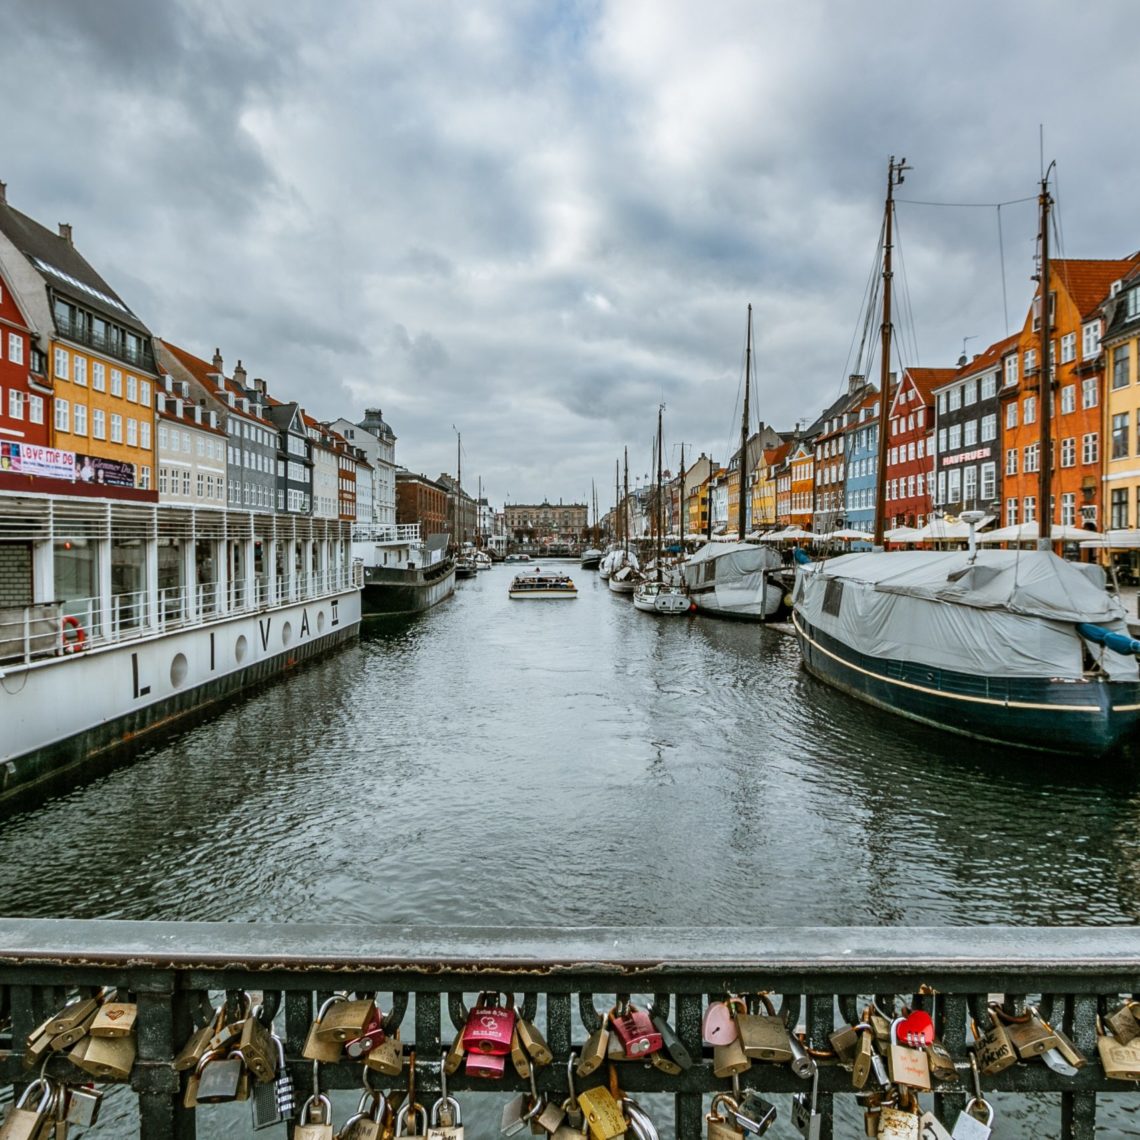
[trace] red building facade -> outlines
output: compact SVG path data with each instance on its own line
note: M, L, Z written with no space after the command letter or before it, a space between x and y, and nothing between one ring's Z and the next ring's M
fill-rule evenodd
M41 351L35 346L30 328L5 278L0 273L0 443L50 446L50 427L47 413L50 403L51 389L45 373L45 362ZM15 466L10 447L3 454L10 462L0 464L0 470L12 470Z
M952 380L956 372L955 368L909 368L904 371L890 406L885 520L888 529L899 525L922 527L928 522L933 497L930 485L933 468L933 436L935 424L933 390Z

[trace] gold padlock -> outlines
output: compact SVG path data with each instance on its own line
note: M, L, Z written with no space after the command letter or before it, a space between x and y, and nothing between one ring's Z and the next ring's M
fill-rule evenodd
M751 1067L751 1061L745 1052L739 1035L725 1045L714 1045L713 1072L719 1078L726 1078L743 1072Z
M592 1140L614 1140L625 1135L628 1125L617 1102L609 1090L602 1085L584 1091L578 1095L578 1103L583 1113Z
M765 1013L740 1011L736 1015L740 1040L745 1054L750 1058L775 1063L786 1063L792 1059L793 1054L788 1030L783 1020L776 1015L773 1004L766 994L758 994L758 999L765 1009Z
M126 1037L85 1037L69 1052L69 1059L96 1078L104 1080L120 1080L129 1077L136 1055L136 1041L134 1035ZM80 1049L84 1050L80 1056L75 1051Z
M1097 1039L1098 1052L1106 1075L1109 1079L1136 1081L1140 1080L1140 1040L1133 1039L1125 1044L1113 1037L1099 1032Z
M372 1021L376 1012L374 999L350 1000L344 998L325 1005L323 1014L319 1015L315 1027L316 1039L323 1041L333 1041L340 1044L363 1035Z
M925 1050L900 1044L897 1039L897 1028L904 1021L901 1017L891 1024L889 1041L886 1052L890 1079L896 1084L923 1091L930 1091L931 1087L929 1062ZM880 1129L884 1125L880 1122Z
M89 1030L91 1037L102 1038L111 1038L126 1037L131 1034L137 1018L137 1007L136 1003L118 1002L105 1002L99 1009L92 1022Z
M365 1057L364 1064L368 1068L389 1076L398 1076L402 1073L404 1062L402 1044L398 1028L394 1035L387 1037L373 1048Z
M988 1075L993 1075L1016 1063L1017 1055L999 1018L991 1012L991 1026L983 1034L979 1034L975 1025L974 1032L977 1043L977 1059L979 1070Z
M739 1107L737 1103L729 1094L721 1093L713 1097L709 1113L705 1115L706 1127L706 1140L740 1140L744 1135L743 1130L738 1127L734 1118L727 1114L720 1111L721 1106L725 1106L735 1110Z

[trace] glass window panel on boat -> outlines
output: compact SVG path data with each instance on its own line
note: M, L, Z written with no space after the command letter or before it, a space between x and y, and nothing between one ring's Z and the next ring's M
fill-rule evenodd
M180 543L172 538L157 542L157 582L159 594L159 605L163 621L175 621L186 617L185 594L185 584L183 580L183 570L182 549Z
M145 619L145 548L141 539L114 539L111 545L112 614L117 629L137 628Z
M55 596L61 601L64 612L78 616L89 632L93 632L95 613L87 611L96 609L94 599L99 591L98 564L98 545L95 541L77 538L57 540L54 544L54 584Z

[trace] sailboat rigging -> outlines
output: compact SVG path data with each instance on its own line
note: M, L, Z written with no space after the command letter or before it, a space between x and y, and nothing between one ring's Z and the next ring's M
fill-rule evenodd
M665 584L663 576L663 548L662 543L664 522L662 453L663 443L663 416L664 404L658 406L657 436L655 441L656 463L655 528L655 571L654 580L640 583L634 593L634 604L636 608L645 612L674 615L689 612L690 602L686 592L680 586Z
M1048 467L1050 424L1047 414L1050 393L1048 228L1051 202L1046 171L1039 196L1042 261L1039 288L1043 351L1039 376L1042 538L1038 551L978 549L973 541L973 528L982 512L963 512L972 532L969 551L920 550L856 553L797 567L793 622L806 669L825 682L878 708L949 731L999 744L1082 755L1105 753L1140 726L1140 643L1129 638L1123 605L1106 591L1102 567L1064 561L1051 550ZM875 537L879 546L884 532L887 439L890 421L890 244L893 191L907 166L891 157L888 170L883 268L882 365Z
M738 530L736 542L708 542L685 562L682 572L684 583L698 610L716 616L760 622L780 617L785 591L779 576L783 568L782 557L771 548L745 542L747 515L747 482L749 419L749 390L752 380L752 307L749 303L747 311L744 398L738 468L739 480Z

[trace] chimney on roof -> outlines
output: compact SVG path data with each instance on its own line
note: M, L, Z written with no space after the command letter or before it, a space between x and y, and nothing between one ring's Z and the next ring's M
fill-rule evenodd
M263 396L267 394L267 386L265 380L262 378L254 378L254 390Z
M247 378L247 373L242 364L240 358L234 370L233 379L236 384L243 388L245 387Z
M72 234L72 226L68 223L59 223L58 228L60 237L66 241L69 245L73 245Z
M0 182L0 204L6 204L6 183L1 181Z
M212 362L214 372L219 374L223 373L223 359L220 353L220 349L216 347Z
M848 394L854 394L860 390L865 386L866 382L865 376L861 374L849 374L849 381Z

